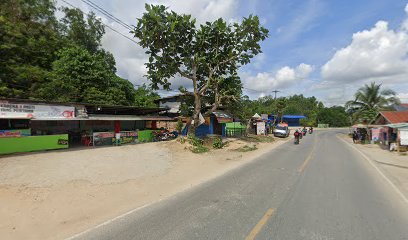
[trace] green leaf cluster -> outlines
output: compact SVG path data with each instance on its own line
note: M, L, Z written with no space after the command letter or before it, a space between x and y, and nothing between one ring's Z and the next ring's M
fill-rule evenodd
M101 40L105 32L104 25L92 12L86 15L79 9L62 7L63 16L58 20L55 15L56 11L55 2L51 0L6 0L0 2L0 97L34 99L53 101L83 102L103 104L132 105L151 107L157 106L153 101L159 96L145 86L135 89L132 83L116 75L116 64L113 55L101 48Z

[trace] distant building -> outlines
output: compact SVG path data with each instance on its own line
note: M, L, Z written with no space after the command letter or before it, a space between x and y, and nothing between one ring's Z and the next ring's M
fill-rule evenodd
M283 122L287 123L290 126L301 126L300 121L301 119L305 119L306 117L302 115L284 115L281 117L279 117L275 115L270 115L268 116L269 120L273 122L275 119L276 117L276 123Z

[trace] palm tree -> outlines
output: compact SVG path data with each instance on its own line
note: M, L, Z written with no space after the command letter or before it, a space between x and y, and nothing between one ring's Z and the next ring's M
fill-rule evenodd
M348 112L352 114L354 121L361 120L365 122L371 122L377 115L379 111L386 110L390 109L392 105L400 103L399 99L395 96L396 94L393 90L387 89L381 89L382 84L377 84L372 81L370 85L366 84L357 91L354 96L354 100L347 101L345 105Z

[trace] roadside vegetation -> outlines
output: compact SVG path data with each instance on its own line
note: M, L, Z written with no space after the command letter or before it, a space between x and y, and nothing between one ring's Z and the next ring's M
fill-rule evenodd
M251 100L242 93L243 86L238 72L241 67L250 63L254 56L262 53L261 44L269 35L268 31L261 23L258 17L251 15L231 24L221 18L201 25L196 24L196 20L190 15L177 13L159 5L146 5L145 13L135 24L132 32L137 42L146 50L148 71L147 76L148 84L135 88L131 82L118 76L116 72L116 63L113 55L101 47L101 40L105 33L105 27L94 13L85 14L77 8L65 7L56 8L56 3L51 0L32 1L28 0L0 2L0 54L3 64L0 64L0 97L33 99L50 101L85 102L99 104L128 105L144 107L158 107L154 101L160 97L155 91L160 88L171 89L170 79L177 77L185 78L195 87L188 89L184 85L178 89L188 97L182 104L180 113L184 116L192 116L197 124L199 114L217 110L221 106L245 124L254 113L274 114L280 116L287 114L303 115L308 117L300 123L309 126L316 126L320 123L327 124L332 127L343 127L355 122L370 122L380 110L388 110L391 105L399 102L392 90L382 89L381 84L372 83L364 86L356 92L354 99L344 106L326 106L315 97L306 97L301 94L276 98L270 95ZM183 125L181 119L177 126L178 132L182 130ZM203 106L211 106L206 111ZM194 125L190 130L194 134Z
M392 110L392 105L401 103L400 101L396 96L396 92L390 89L386 89L382 88L382 84L377 84L373 82L368 85L367 83L357 91L354 96L354 100L346 101L346 106L349 113L352 116L353 122L368 123L374 120L377 115L378 115L379 111Z

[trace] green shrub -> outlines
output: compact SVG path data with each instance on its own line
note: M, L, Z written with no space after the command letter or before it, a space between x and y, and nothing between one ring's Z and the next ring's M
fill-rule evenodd
M176 129L180 135L182 132L182 130L184 125L181 118L179 118L176 125Z
M201 145L202 146L198 146L192 147L189 149L194 153L204 153L209 151L209 149Z
M189 142L191 145L196 147L204 145L203 144L203 140L191 134L189 134L188 137Z
M214 138L213 140L212 147L215 149L222 149L224 146L224 142L223 144L222 138L216 137L218 138Z

